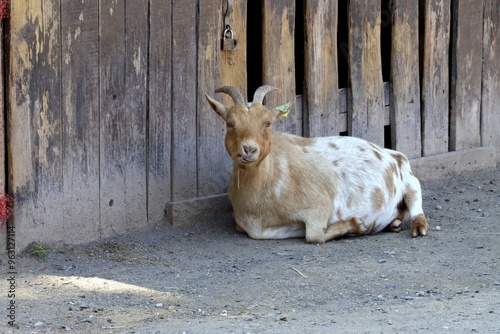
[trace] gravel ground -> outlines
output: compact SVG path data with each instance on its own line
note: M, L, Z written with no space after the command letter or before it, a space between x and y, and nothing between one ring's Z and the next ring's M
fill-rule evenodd
M302 239L257 241L236 232L229 214L208 218L195 226L176 228L166 225L160 225L97 243L56 250L50 249L44 261L26 254L16 256L15 299L2 298L3 319L0 331L5 333L500 333L500 170L423 182L424 209L431 225L428 236L414 239L409 236L409 223L405 223L403 232L342 239L321 245L308 244ZM15 300L15 328L7 325L9 300ZM5 273L0 285L5 296L9 289L9 277ZM7 272L7 261L2 257L2 271Z

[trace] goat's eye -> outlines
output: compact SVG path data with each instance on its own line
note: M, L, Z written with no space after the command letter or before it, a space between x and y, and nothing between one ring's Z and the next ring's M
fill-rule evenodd
M229 123L229 122L225 125L227 125L227 128L233 128L234 126L234 124L233 123Z
M268 121L266 124L265 122L265 127L270 127L271 125L270 121L269 123Z

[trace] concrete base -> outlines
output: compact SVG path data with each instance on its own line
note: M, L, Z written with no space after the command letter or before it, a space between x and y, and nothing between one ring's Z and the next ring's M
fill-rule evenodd
M414 159L410 160L413 173L421 180L428 180L457 175L464 173L492 170L496 168L496 150L492 147L481 147L477 148L468 149Z

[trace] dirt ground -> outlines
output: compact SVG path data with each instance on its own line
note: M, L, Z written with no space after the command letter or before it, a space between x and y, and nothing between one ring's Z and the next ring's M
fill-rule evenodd
M260 241L251 239L235 231L230 215L208 218L195 226L176 228L166 225L156 226L99 243L58 250L50 250L45 260L18 254L15 292L16 328L7 326L7 300L2 296L3 319L0 329L3 333L331 333L500 333L500 170L423 182L424 207L431 226L428 236L414 239L409 236L409 223L400 234L388 233L337 240L321 245L306 244L303 239ZM8 277L0 282L3 296L9 290ZM7 270L4 257L1 265L4 274Z

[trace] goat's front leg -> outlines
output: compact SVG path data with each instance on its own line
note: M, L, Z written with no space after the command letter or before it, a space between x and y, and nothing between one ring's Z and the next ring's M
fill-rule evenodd
M367 228L362 220L358 218L351 218L347 220L340 220L336 222L329 226L322 228L321 227L317 228L306 224L306 241L310 243L323 243L329 240L335 239L347 235L362 235L367 233L369 229Z

